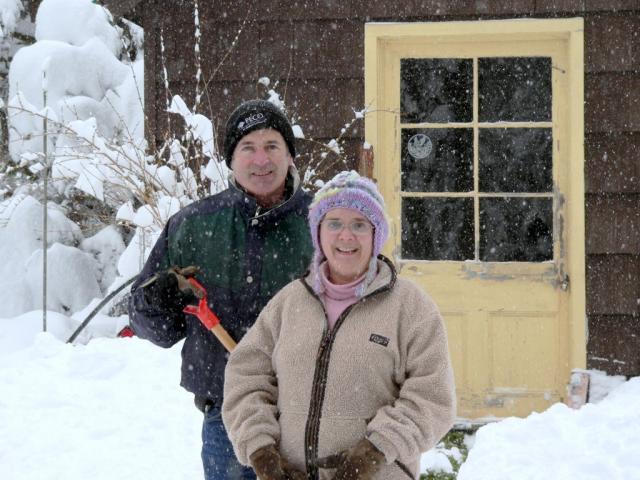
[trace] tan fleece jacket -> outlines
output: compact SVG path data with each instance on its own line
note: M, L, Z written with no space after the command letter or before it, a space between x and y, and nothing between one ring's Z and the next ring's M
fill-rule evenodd
M397 278L391 262L381 256L378 275L369 287L364 298L343 312L333 329L329 331L322 303L312 292L309 278L292 282L273 298L231 355L225 373L223 419L238 458L244 465L258 448L275 443L283 456L314 479L331 479L335 470L318 468L315 460L339 453L352 446L365 435L385 455L387 463L374 479L403 480L417 477L420 454L434 446L451 427L455 414L454 382L443 321L434 302L416 285L407 279Z

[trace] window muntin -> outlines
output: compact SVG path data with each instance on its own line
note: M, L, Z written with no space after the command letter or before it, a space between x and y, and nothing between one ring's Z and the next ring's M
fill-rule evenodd
M540 262L553 260L553 165L552 74L550 57L419 58L400 59L401 216L402 220L401 255L406 260L508 262Z

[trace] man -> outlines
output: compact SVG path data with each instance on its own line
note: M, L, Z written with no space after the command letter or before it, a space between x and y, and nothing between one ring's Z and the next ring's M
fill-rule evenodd
M237 462L222 422L220 411L222 403L224 376L227 353L215 336L202 325L196 317L183 313L184 306L194 302L193 293L179 289L177 276L167 270L174 267L198 266L196 278L207 292L208 305L234 340L238 342L255 321L260 311L277 291L306 270L311 260L312 246L307 223L309 197L300 187L300 180L293 162L295 155L295 140L290 123L279 109L267 101L255 100L241 104L231 115L226 126L224 145L225 159L232 171L229 189L191 204L170 218L133 287L129 308L131 322L137 335L165 348L169 347L184 338L181 385L195 395L195 405L204 412L202 457L206 480L256 478L254 473Z

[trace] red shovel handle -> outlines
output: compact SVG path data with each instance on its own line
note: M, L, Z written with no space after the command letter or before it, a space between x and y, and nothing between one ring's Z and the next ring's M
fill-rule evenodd
M222 326L218 317L208 306L206 291L199 282L192 277L187 280L204 293L197 305L188 305L182 310L186 313L196 316L204 326L214 334L226 349L226 350L230 352L235 348L236 343L230 336Z

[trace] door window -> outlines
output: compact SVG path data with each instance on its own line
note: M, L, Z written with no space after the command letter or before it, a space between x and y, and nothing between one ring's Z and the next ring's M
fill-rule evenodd
M550 57L477 57L473 58L404 58L400 60L401 192L401 255L403 259L436 261L537 262L553 260L553 154L551 62Z

